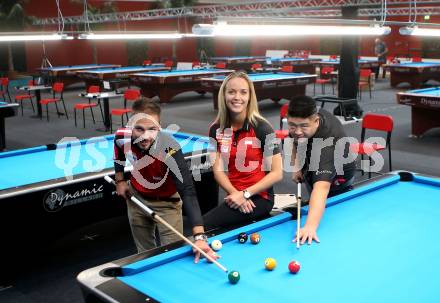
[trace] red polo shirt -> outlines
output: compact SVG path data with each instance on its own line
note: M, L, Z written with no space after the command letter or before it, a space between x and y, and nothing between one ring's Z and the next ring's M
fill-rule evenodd
M161 131L158 134L154 142L148 150L142 150L133 142L131 129L123 128L117 131L115 135L114 146L114 150L115 172L124 172L125 163L127 159L133 165L133 169L131 173L130 181L135 190L147 199L152 199L165 200L178 192L183 202L183 208L193 226L203 225L202 218L191 174L178 142L171 136Z
M258 120L257 125L253 125L246 121L241 129L237 130L231 132L230 128L224 131L220 129L218 124L214 124L210 127L209 136L217 141L217 152L221 155L223 160L227 165L229 179L233 186L238 190L244 190L260 181L267 173L264 169L264 158L273 155L280 153L279 145L276 141L276 138L273 130L269 123L263 120ZM257 194L268 200L273 193L273 189L271 188L266 191Z
M143 196L158 198L167 198L175 194L177 190L174 182L171 177L168 166L165 162L166 152L161 151L153 155L150 155L149 151L143 151L136 145L132 143L131 134L131 130L126 128L117 129L115 136L114 155L114 160L118 160L124 163L127 159L133 166L133 173L131 174L130 181L133 187ZM153 144L154 146L160 138L160 135Z

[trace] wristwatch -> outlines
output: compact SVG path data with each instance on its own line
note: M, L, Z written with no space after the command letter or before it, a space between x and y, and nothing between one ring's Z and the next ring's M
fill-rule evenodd
M244 198L246 199L250 199L251 195L251 194L248 190L244 190L243 193Z
M201 240L207 242L208 238L206 235L207 234L202 233L198 233L193 236L195 242L196 241Z

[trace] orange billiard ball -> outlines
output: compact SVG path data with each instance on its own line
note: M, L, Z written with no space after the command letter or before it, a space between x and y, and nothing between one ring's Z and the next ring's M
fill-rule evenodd
M253 244L258 244L260 242L261 238L259 234L257 233L252 233L250 237L250 242Z
M270 271L271 271L275 268L277 264L275 259L271 258L267 258L264 263L265 264L265 268Z

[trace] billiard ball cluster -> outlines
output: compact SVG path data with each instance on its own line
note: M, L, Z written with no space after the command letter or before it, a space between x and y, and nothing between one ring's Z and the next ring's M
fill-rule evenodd
M288 264L288 268L290 272L290 273L295 274L299 272L300 268L300 263L294 260ZM267 258L264 263L267 270L271 271L276 268L277 263L275 259L271 258Z
M251 243L253 244L257 244L260 242L261 238L260 234L256 233L252 233L249 238ZM243 232L239 234L237 238L239 242L239 243L243 244L247 242L248 238L248 235L245 233Z
M242 244L246 243L249 238L251 243L255 245L260 243L261 237L259 233L253 233L248 237L247 233L241 232L237 237L238 242ZM267 270L270 271L274 270L278 264L274 258L265 258L264 265ZM237 284L240 279L240 273L235 270L229 272L228 279L231 284ZM288 269L290 273L295 274L299 272L300 268L300 263L293 260L288 265ZM222 242L219 240L213 240L211 243L211 248L216 251L220 250L222 247Z

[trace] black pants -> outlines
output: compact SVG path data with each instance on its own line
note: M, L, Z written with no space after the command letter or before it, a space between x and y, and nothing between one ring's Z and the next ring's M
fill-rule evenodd
M265 217L269 216L271 210L272 210L274 203L273 199L269 200L265 199L258 195L251 198L256 207L255 207L251 213L241 213L238 209L234 209L230 208L227 204L223 202L215 208L211 210L203 216L203 220L206 231L216 228L222 228L233 227L242 224L246 224L256 220L262 219Z

